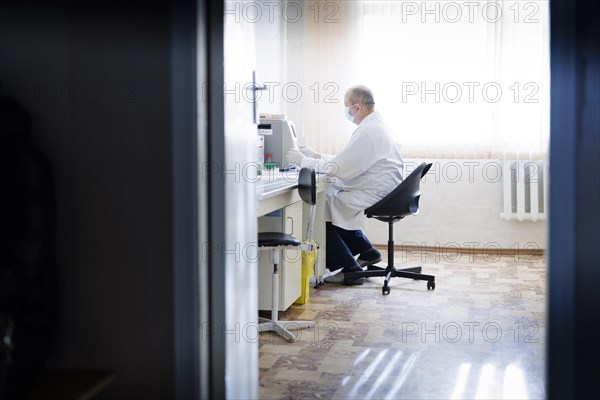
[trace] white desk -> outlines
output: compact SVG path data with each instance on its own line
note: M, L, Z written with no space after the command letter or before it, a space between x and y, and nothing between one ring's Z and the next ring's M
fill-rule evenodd
M289 172L283 173L264 171L260 181L256 183L257 206L257 218L259 218L259 232L274 231L281 231L292 235L300 239L305 239L309 206L303 203L297 191L297 182L298 172ZM284 311L299 297L301 288L301 255L298 249L289 249L284 256L280 265L280 310ZM319 248L317 263L320 277L325 273L325 189L329 186L325 175L317 175L317 200L315 220L314 240ZM271 283L273 267L268 251L261 249L259 265L259 310L271 310ZM279 210L277 215L270 216L266 215Z

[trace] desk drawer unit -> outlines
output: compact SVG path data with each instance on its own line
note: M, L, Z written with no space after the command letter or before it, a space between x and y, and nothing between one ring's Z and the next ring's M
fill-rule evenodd
M301 251L296 248L285 249L282 255L279 267L280 291L279 307L280 311L284 311L297 300L301 293ZM302 202L297 202L284 208L278 212L273 213L259 218L259 232L276 231L284 232L292 235L299 239L303 236ZM258 301L260 310L271 310L271 284L273 269L273 260L271 259L270 250L266 249L261 249L259 263L259 297Z

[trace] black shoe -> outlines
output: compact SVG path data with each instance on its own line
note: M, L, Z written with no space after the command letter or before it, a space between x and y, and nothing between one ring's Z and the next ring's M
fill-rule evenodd
M360 254L357 260L360 267L364 268L378 263L382 261L381 253L375 248L372 248Z
M344 273L340 272L333 275L329 275L327 276L323 279L325 283L343 284L345 280Z
M342 270L343 273L362 272L363 270L359 264L354 264L354 265L346 267L345 266Z
M364 278L353 278L355 279L346 278L344 272L340 272L340 273L330 276L324 278L324 282L329 283L338 284L342 284L347 286L362 285L364 282Z
M352 273L359 272L363 272L363 270L358 264L354 264L354 265L342 268L342 272L344 275L344 285L349 286L358 285L362 285L366 279L363 277L351 278L347 277L347 275Z
M361 285L365 282L365 278L345 278L343 284L347 286Z

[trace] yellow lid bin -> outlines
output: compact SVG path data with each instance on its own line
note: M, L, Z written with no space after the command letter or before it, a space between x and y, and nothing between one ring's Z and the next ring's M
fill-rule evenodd
M313 240L313 251L306 251L302 252L302 266L301 289L301 293L300 297L296 300L294 304L304 304L308 303L310 295L310 279L314 274L315 270L314 267L317 255L317 247Z

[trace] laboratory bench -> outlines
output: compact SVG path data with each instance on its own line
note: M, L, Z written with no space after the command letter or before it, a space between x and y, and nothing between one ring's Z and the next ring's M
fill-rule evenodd
M256 185L258 232L281 231L303 240L305 239L310 206L302 202L297 190L298 171L290 171L280 172L276 170L264 171ZM279 310L283 311L296 301L301 293L302 260L300 250L296 248L291 248L283 251L279 268L280 289ZM329 186L329 179L324 175L317 174L317 199L315 221L314 240L319 248L316 263L319 276L323 276L325 268L325 191ZM273 265L269 250L259 249L259 310L271 310L271 286L273 270Z

